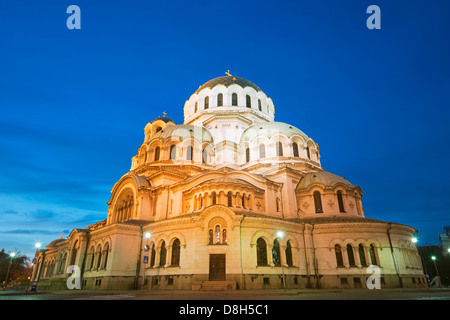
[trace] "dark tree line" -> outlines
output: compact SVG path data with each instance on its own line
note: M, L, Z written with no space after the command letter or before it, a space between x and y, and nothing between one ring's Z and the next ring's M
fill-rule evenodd
M28 280L28 278L31 274L31 262L29 258L23 255L22 255L20 251L14 251L16 255L11 259L9 253L11 252L6 252L4 248L0 252L0 285L6 280L6 277L10 263L12 264L9 269L8 282L15 280L18 282L23 282Z
M423 246L418 248L418 250L422 259L424 269L424 273L428 275L430 281L436 276L438 271L441 281L444 286L450 286L450 254L447 249L442 246ZM433 256L437 257L434 261L430 258Z

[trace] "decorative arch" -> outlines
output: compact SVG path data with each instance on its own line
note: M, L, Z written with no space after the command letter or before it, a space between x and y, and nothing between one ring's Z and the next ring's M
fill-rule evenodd
M134 214L135 196L132 188L128 187L122 190L116 200L113 209L113 222L120 222L128 220L133 218Z
M178 232L174 232L170 233L168 237L167 237L169 245L173 245L172 244L175 239L179 239L180 241L180 245L183 247L187 246L186 245L186 240L185 236L182 233L177 231Z
M226 206L221 204L218 204L216 205L209 206L202 211L200 215L200 221L202 221L205 228L207 228L209 224L209 221L213 218L219 217L225 220L228 226L232 228L233 228L233 221L235 217L235 212Z
M253 234L251 238L250 245L252 247L256 246L257 242L257 241L259 238L263 238L266 242L267 245L272 244L276 237L276 235L271 232L264 230L258 230Z

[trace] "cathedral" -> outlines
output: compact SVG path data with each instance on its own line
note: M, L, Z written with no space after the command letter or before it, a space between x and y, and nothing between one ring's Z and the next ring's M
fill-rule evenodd
M381 288L426 286L422 265L416 246L411 240L417 231L410 226L368 218L364 214L361 188L342 177L322 169L319 144L310 136L288 123L275 121L274 101L254 83L226 72L226 76L214 78L201 85L184 104L184 124L177 124L165 115L154 119L145 126L143 141L132 158L130 170L119 179L112 188L106 219L83 229L73 229L68 237L54 240L36 253L32 281L37 282L40 289L67 289L68 266L79 266L79 279L82 289L146 289L227 290L301 288L366 288L375 265L378 272Z

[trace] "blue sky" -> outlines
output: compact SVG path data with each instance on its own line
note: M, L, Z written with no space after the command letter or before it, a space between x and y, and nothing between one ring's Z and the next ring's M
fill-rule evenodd
M210 79L225 75L225 70L254 82L275 102L276 120L295 125L320 144L323 169L344 177L363 189L363 203L366 217L407 224L419 230L420 245L439 244L438 236L450 222L449 150L450 62L450 26L448 1L166 1L59 1L41 3L34 1L9 1L0 5L0 190L0 247L8 251L16 248L29 255L36 241L46 243L76 228L82 228L106 218L110 191L117 180L130 169L132 157L143 140L144 126L164 111L178 123L183 123L183 104L199 86ZM367 7L373 3L381 7L381 30L370 30L366 27ZM66 28L67 7L73 3L81 8L81 30L70 30Z

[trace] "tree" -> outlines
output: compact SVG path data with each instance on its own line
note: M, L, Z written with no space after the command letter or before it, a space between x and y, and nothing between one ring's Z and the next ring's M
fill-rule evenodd
M12 261L11 266L9 271L8 280L12 279L21 282L27 280L31 273L30 259L27 257L21 254L21 252L17 250L13 250L16 254ZM3 283L5 280L9 265L11 261L11 258L8 251L7 253L4 248L0 252L0 283Z

